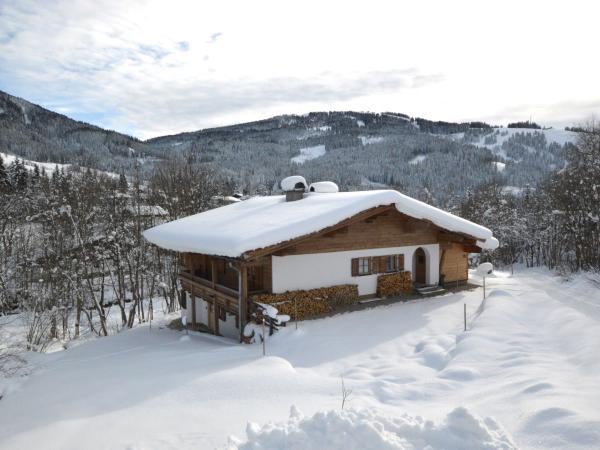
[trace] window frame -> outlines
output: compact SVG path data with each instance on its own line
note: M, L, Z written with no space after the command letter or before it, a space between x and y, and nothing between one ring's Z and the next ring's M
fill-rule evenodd
M397 255L386 255L385 258L386 258L385 263L385 273L392 273L397 271ZM391 266L390 264L391 261Z
M371 275L372 273L372 266L371 257L359 257L358 260L358 268L357 275L360 276L364 276ZM366 271L362 271L365 267L365 262L366 264Z

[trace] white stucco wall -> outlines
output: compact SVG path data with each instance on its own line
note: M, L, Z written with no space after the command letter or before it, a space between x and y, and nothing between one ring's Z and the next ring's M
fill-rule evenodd
M345 284L358 284L359 295L367 295L376 293L377 274L353 277L351 273L351 260L358 257L379 256L394 254L403 254L405 269L412 271L414 280L414 267L413 256L415 251L420 247L425 251L427 268L426 275L428 284L439 284L439 245L434 243L429 245L396 247L349 251L272 257L272 267L273 293L281 293L287 291L302 289L310 289Z
M219 319L219 331L220 335L234 339L239 339L239 331L236 326L235 315L227 313L225 322ZM203 298L195 297L196 307L196 322L208 326L208 316L209 304L202 299ZM188 324L192 324L192 309L191 296L188 296L187 302L188 300L187 308L182 310L182 317L185 315Z
M196 318L196 322L201 323L208 326L208 303L201 298L195 296ZM193 323L192 316L192 298L189 294L187 298L187 303L185 311L186 319L187 323L189 324Z
M239 339L240 334L238 329L236 326L236 317L234 314L226 313L226 321L219 320L219 333L223 336L234 339Z

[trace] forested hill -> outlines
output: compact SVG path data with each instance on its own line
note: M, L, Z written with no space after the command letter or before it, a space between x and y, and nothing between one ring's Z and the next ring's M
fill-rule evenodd
M135 138L113 131L104 129L84 122L76 121L65 116L51 111L22 99L0 91L0 152L17 155L29 160L66 164L76 164L106 170L116 171L122 167L129 167L132 153L141 154L148 152L147 146Z
M161 137L146 141L159 154L190 151L198 154L202 161L215 164L236 180L247 193L271 193L284 176L297 173L311 180L333 180L344 189L392 187L431 203L445 207L457 205L467 192L482 184L494 180L511 192L518 193L525 187L534 185L550 173L564 166L566 146L575 141L576 133L560 130L495 128L483 123L458 123L436 122L396 113L318 112L301 116L287 115L250 123Z
M168 158L178 155L192 155L192 160L216 168L247 194L266 194L276 190L279 180L288 175L298 173L310 180L333 180L346 190L391 187L439 206L450 207L458 205L468 191L493 180L511 192L518 193L527 185L534 185L551 172L564 167L566 146L575 139L575 133L559 130L496 128L484 123L459 123L437 122L396 113L318 112L302 115L286 115L249 123L209 129L140 141L132 137L73 120L7 94L0 92L0 152L17 155L33 161L77 164L112 172L127 171L138 161L151 163L154 158Z

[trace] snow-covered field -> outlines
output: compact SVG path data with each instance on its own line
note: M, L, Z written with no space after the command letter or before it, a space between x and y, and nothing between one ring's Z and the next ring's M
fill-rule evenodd
M417 155L409 161L409 164L414 165L418 164L426 160L427 159L427 155Z
M0 152L0 156L2 159L5 166L6 167L17 159L17 158L23 161L23 163L26 169L32 171L34 170L34 165L38 166L40 170L44 169L49 175L54 172L56 168L61 169L66 169L70 167L70 164L59 164L46 162L42 162L32 161L21 158L14 155Z
M7 167L17 159L21 160L26 170L33 171L36 165L41 171L42 169L48 174L52 174L56 169L61 170L68 170L71 166L71 164L63 164L48 162L43 162L28 160L15 155L0 152L0 157L2 158L4 166ZM112 178L118 178L119 174L113 172L103 171L96 171L102 173ZM142 157L142 163L146 161Z
M385 139L381 136L359 136L359 140L360 139L363 146L379 143L383 142L384 140Z
M221 338L143 325L112 337L93 340L58 353L28 356L30 374L20 380L0 401L0 449L212 449L422 449L479 449L540 448L589 449L600 448L600 389L597 382L600 371L600 289L584 274L566 282L543 271L525 270L512 276L502 273L488 280L488 298L483 304L481 289L349 313L288 326L267 342L267 356L263 358L261 345L245 346ZM350 393L343 412L341 379ZM467 305L468 331L463 332L463 304Z
M291 158L291 161L298 164L302 164L309 160L315 159L324 155L325 155L326 151L325 145L318 145L316 146L308 147L300 149L300 154L296 156Z
M562 146L567 143L575 143L577 139L577 132L567 131L563 129L541 129L519 128L502 128L500 129L495 129L492 134L487 135L474 144L478 146L493 149L497 146L501 146L505 142L517 133L528 134L540 133L544 135L548 144L554 142ZM494 136L496 141L492 144L485 143L485 137L489 136ZM457 133L453 135L455 139L461 139L464 137L464 133Z

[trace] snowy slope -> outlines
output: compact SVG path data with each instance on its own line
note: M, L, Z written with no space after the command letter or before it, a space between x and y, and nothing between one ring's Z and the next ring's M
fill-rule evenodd
M495 129L491 135L485 135L488 136L495 136L496 142L492 144L485 143L485 136L473 144L475 145L492 149L503 144L516 134L518 133L525 134L531 134L540 133L544 135L548 144L554 142L562 146L567 143L575 143L577 138L577 132L567 131L563 129L541 129L519 128L502 128L500 129ZM452 136L456 139L461 139L464 137L464 133L458 133Z
M34 166L38 166L41 171L43 168L48 175L52 174L56 169L61 170L66 170L70 168L72 164L63 164L48 162L41 162L24 159L20 157L10 154L0 152L0 157L2 158L5 168L17 159L23 162L25 168L30 171L34 171ZM108 176L112 178L118 178L120 175L114 172L104 171L96 171L97 173L101 173ZM84 166L80 168L85 170Z
M298 164L304 164L306 161L318 158L326 154L326 150L325 145L319 145L300 149L300 155L291 158L291 162Z
M0 152L0 156L2 159L5 166L6 167L12 163L16 159L22 160L26 169L32 171L34 170L34 165L38 166L40 170L45 169L46 173L50 174L54 172L56 168L61 169L66 169L70 167L70 164L60 164L45 162L40 162L27 160L13 155Z
M593 449L600 443L600 392L597 381L600 365L597 348L600 337L600 298L597 287L580 277L567 284L543 272L527 271L512 277L505 274L487 280L492 292L481 307L482 289L339 315L331 318L301 322L297 331L292 324L267 342L267 357L261 357L261 346L242 346L217 337L142 326L115 336L86 343L66 351L32 358L32 374L0 401L0 449L202 449L223 448L232 434L229 448L316 449L324 441L331 450L357 448L367 432L380 449L423 448L426 442L434 449L510 448L510 442L524 449ZM341 413L341 375L352 393ZM469 331L462 332L463 302L467 304ZM355 433L354 447L345 440L343 433ZM248 420L257 424L245 429Z

